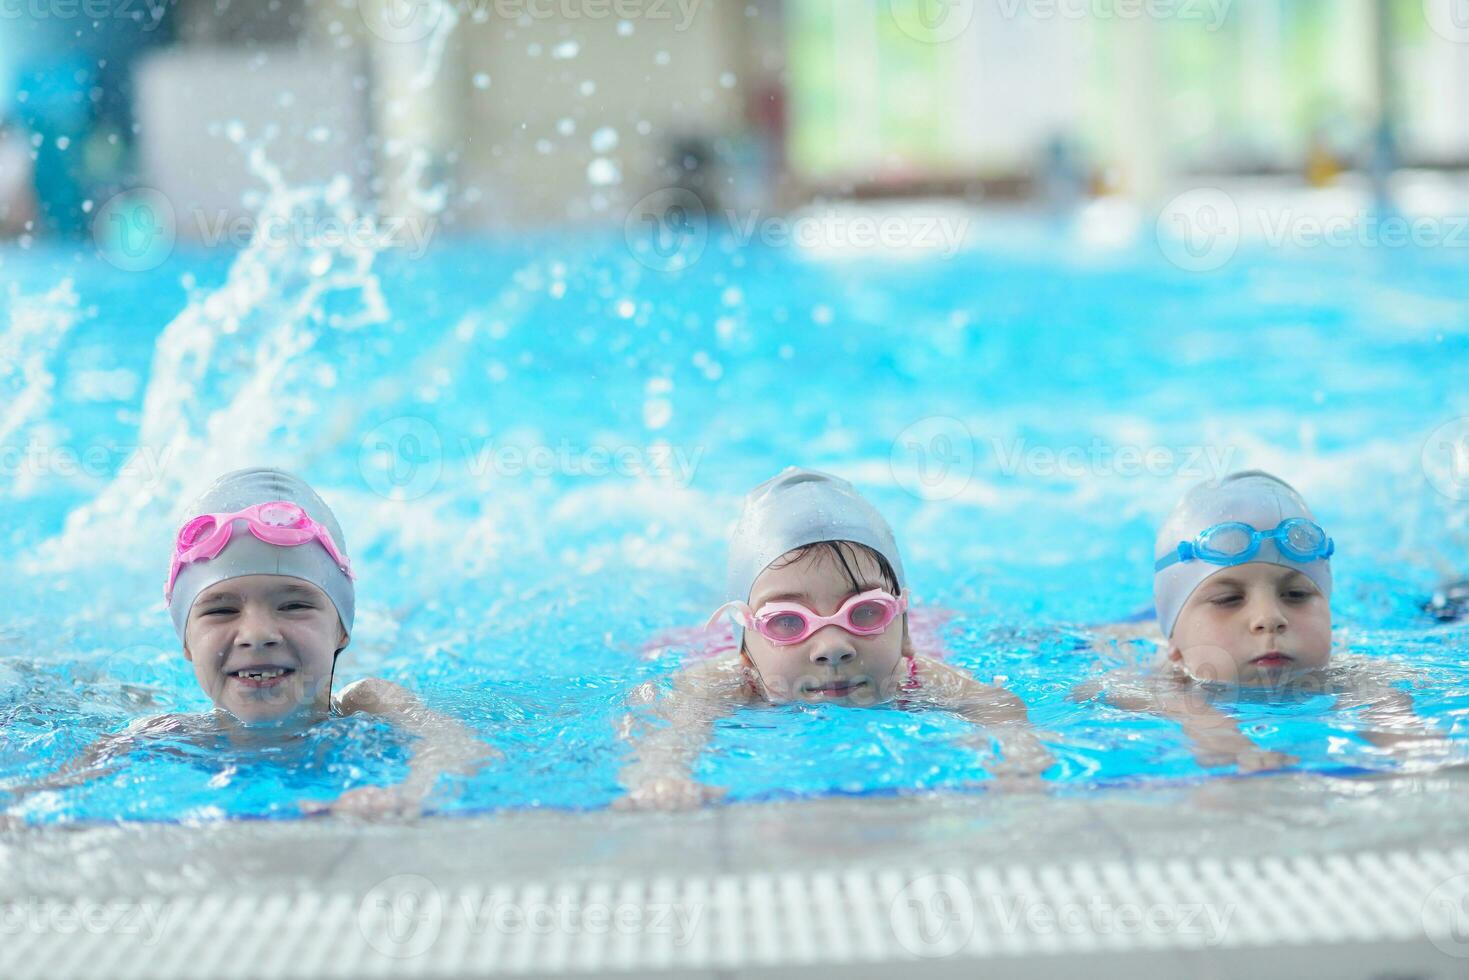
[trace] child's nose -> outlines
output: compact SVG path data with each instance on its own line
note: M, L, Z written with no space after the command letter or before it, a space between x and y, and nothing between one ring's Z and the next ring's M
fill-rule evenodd
M1260 599L1255 602L1251 614L1252 618L1251 629L1255 632L1277 632L1285 629L1287 622L1283 611L1279 603L1273 599Z
M271 647L279 644L282 638L278 625L274 616L262 610L247 607L242 616L236 635L236 645L251 647Z
M812 645L809 656L812 663L821 666L844 664L854 659L855 653L846 633L834 626L827 626L818 632L812 639Z

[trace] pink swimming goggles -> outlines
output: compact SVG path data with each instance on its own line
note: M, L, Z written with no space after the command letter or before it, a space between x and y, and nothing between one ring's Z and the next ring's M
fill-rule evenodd
M726 604L716 611L705 626L708 630L725 612L734 611L746 629L753 629L775 645L786 646L800 643L825 626L834 625L853 635L870 636L883 632L895 618L907 609L907 597L895 597L883 589L875 589L849 597L831 617L820 616L802 604L787 600L767 603L755 612L747 603L735 601Z
M199 515L186 523L178 533L165 595L170 603L178 575L186 565L215 558L223 551L234 535L234 522L243 520L254 537L268 544L285 547L293 547L317 541L349 579L354 578L347 558L341 554L327 529L310 518L300 506L286 501L275 501L256 505L235 513Z

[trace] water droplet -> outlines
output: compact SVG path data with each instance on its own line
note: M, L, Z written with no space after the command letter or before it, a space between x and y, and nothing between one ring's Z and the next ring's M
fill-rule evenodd
M614 161L603 157L595 158L588 166L587 175L589 182L596 186L602 186L615 185L621 183L621 174L620 169Z
M553 50L553 57L559 59L571 59L578 56L580 50L580 46L578 42L574 40L567 40L557 45Z
M484 90L489 88L491 84L491 77L486 73L480 72L473 75L473 83L476 88L480 90Z
M591 146L594 152L601 154L609 153L617 147L619 142L619 135L615 128L608 126L598 129L591 137Z

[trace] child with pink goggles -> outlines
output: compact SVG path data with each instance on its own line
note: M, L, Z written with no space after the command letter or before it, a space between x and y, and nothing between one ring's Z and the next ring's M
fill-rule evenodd
M850 596L832 616L821 616L799 602L787 600L766 603L756 612L746 602L734 601L725 604L712 615L705 628L711 628L722 615L731 611L745 628L754 630L778 647L799 644L825 626L834 625L853 635L870 636L882 634L895 618L907 610L907 596L895 597L882 588Z

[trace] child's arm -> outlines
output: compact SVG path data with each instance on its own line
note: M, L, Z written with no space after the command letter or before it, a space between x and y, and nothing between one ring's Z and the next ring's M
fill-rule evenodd
M1055 763L1055 759L1030 722L1026 705L1019 697L1000 687L982 683L967 673L929 658L921 658L920 663L922 684L931 687L934 705L953 711L994 737L1000 746L1001 760L986 767L992 776L1005 779L1038 777Z
M122 731L102 736L88 745L78 757L66 763L55 772L32 782L12 787L4 791L14 797L8 803L13 804L35 793L71 788L110 774L117 769L116 759L129 753L139 739L168 734L177 730L183 717L171 714L135 720Z
M1295 756L1262 748L1241 731L1238 721L1208 702L1202 692L1182 688L1158 693L1155 713L1179 724L1194 745L1194 757L1202 767L1235 764L1242 773L1285 768L1300 761Z
M1402 749L1410 752L1427 748L1447 748L1450 743L1445 737L1430 730L1427 722L1415 712L1411 695L1381 680L1360 677L1353 680L1346 689L1339 692L1335 703L1336 710L1362 709L1361 718L1372 726L1360 731L1361 736L1372 745L1389 750Z
M459 720L427 708L417 696L395 683L375 678L367 678L353 683L341 692L338 705L343 714L367 713L379 716L396 728L416 737L409 762L409 774L399 785L388 787L363 787L349 791L327 806L306 805L307 810L329 809L332 813L364 815L415 815L421 811L422 804L442 774L472 775L488 762L500 756L499 752L479 738Z
M646 705L652 712L654 723L633 714L625 715L619 735L632 744L631 758L618 775L627 794L613 805L620 809L649 809L670 810L694 808L723 797L724 789L703 784L693 778L693 766L712 736L716 720L731 713L743 699L744 681L738 660L722 660L700 664L674 674L672 691L660 700L652 684L644 684L629 696L630 705Z
M1115 671L1100 682L1088 682L1077 686L1072 693L1073 700L1089 700L1099 695L1111 706L1121 710L1152 714L1178 724L1191 742L1194 758L1201 766L1237 765L1242 772L1261 771L1286 767L1298 761L1294 756L1261 748L1241 731L1237 721L1211 704L1201 691L1168 678L1139 678L1136 671ZM1121 678L1131 679L1133 683L1117 684Z

